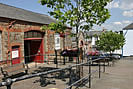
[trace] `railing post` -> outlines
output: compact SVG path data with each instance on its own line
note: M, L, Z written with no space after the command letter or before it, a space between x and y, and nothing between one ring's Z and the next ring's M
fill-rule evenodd
M91 88L91 61L92 61L91 58L88 60L88 65L89 65L89 73L88 74L89 74L89 88ZM91 60L91 61L90 60Z
M6 79L6 85L7 89L11 89L12 81L10 78L8 79Z
M65 57L63 57L63 65L67 64L66 63Z
M106 58L104 58L104 63L103 68L103 72L105 72L105 64Z
M101 70L100 59L99 62L99 79L101 76Z
M11 85L7 85L7 87L6 85L7 89L11 89Z
M72 81L72 67L70 65L69 74L69 85L71 85ZM72 87L69 88L72 89Z
M54 63L56 64L56 68L58 68L58 63L57 54L57 50L55 50L55 56Z

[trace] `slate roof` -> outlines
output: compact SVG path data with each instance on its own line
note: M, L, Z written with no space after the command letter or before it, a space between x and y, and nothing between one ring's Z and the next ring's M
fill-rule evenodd
M91 31L87 32L88 37L89 36L100 35L101 35L103 31Z
M94 30L96 31L91 30L86 33L88 34L81 32L78 33L78 38L80 34L83 33L83 37L85 35L91 36L98 35L98 36L102 34L103 31L98 31ZM72 42L76 42L76 37L72 37Z
M10 18L13 19L25 21L37 23L42 24L50 24L52 22L56 22L56 20L52 19L50 16L46 15L33 12L19 8L18 8L11 6L0 3L0 17Z
M129 30L133 29L133 23L130 24L124 28L122 29L125 30Z

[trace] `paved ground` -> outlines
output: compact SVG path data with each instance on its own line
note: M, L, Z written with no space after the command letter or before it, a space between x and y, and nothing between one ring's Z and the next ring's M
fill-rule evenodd
M114 66L106 67L106 72L101 74L101 78L99 80L98 75L96 72L92 77L93 79L92 83L92 87L90 89L129 89L133 89L133 59L130 58L130 60L124 60L120 59L122 60L116 62ZM36 81L39 80L39 77L37 77L35 78L25 80L15 83L12 85L12 89L53 89L51 88L64 89L66 87L67 87L68 80L66 77L66 81L64 81L60 79L52 79L56 81L56 84L50 84L45 87L40 87L40 82ZM81 89L89 89L87 86L88 86L88 84L84 87L78 88ZM86 73L88 71L88 67L84 69ZM0 89L6 89L6 87L0 87ZM95 67L94 65L93 69L97 69L96 65ZM45 68L47 66L47 67L52 65L46 65L45 64ZM59 65L59 67L64 67L63 65ZM54 65L53 65L54 67L56 66Z
M106 72L103 74L102 75L101 79L97 79L96 81L93 80L92 88L89 89L132 89L133 89L133 59L129 59L131 60L121 60L116 63L113 67L110 67L106 68ZM83 89L87 89L89 88L80 88Z

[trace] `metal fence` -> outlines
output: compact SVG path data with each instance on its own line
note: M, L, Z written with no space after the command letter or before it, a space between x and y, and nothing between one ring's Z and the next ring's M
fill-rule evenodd
M7 79L0 83L0 87L2 86L6 86L7 89L11 89L11 87L13 83L27 79L29 79L35 77L39 77L43 80L46 78L43 76L42 78L42 75L47 75L50 74L58 72L63 72L61 71L67 70L69 73L69 78L68 76L69 80L69 83L67 88L64 89L71 89L76 86L77 87L78 87L84 83L86 81L89 85L89 89L91 86L91 77L94 72L95 72L97 71L93 71L91 70L92 62L97 61L98 61L98 75L100 79L101 75L101 65L100 60L104 60L100 58L92 60L90 59L86 62L78 64L74 64L67 66L69 67L62 68L51 70L44 72L43 72L32 74L27 75L12 79L11 78L7 78ZM86 75L81 78L81 77L76 80L77 81L72 82L73 76L74 78L72 71L72 69L76 67L80 67L81 66L88 66L88 71L87 75ZM105 63L104 61L103 72L105 72ZM54 56L56 57L61 55L48 55L50 56ZM58 64L57 62L56 64Z

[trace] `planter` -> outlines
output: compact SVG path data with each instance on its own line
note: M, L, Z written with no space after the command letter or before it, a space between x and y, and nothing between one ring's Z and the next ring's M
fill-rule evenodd
M79 55L79 51L77 50L64 50L60 53L61 55L61 56L74 57L78 57Z
M65 38L65 34L64 33L60 33L60 37L61 37Z

